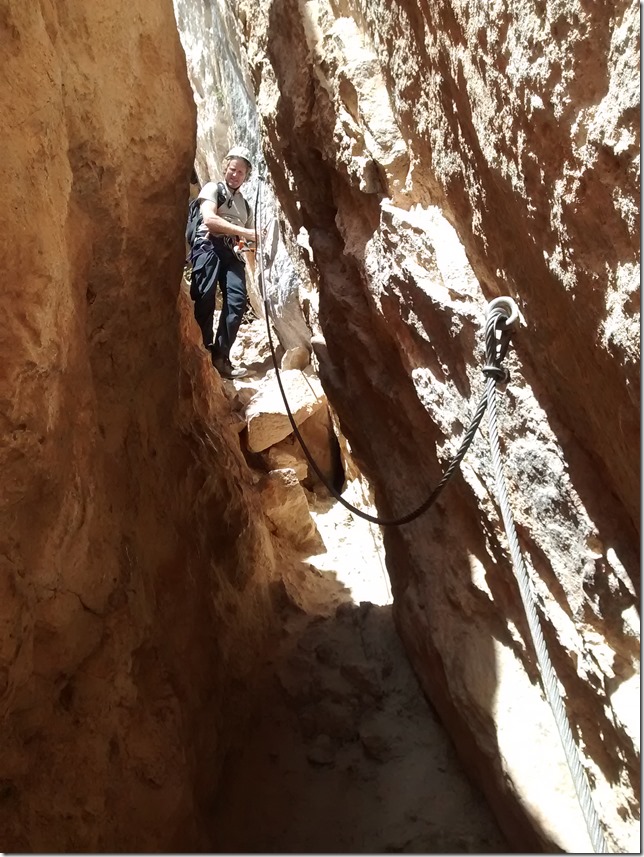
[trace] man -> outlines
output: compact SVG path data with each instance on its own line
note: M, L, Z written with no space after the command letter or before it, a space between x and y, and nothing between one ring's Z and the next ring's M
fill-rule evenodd
M245 369L233 368L229 356L245 310L247 301L245 267L242 253L233 249L243 242L256 241L252 211L240 191L240 187L249 176L252 169L251 153L244 146L236 146L228 152L224 160L224 181L219 186L223 191L223 201L216 182L207 182L198 194L202 218L197 229L190 257L192 272L190 295L194 302L195 317L201 329L204 345L211 353L212 363L223 378L241 377L246 374ZM223 305L216 333L213 335L216 289L218 282L222 291Z

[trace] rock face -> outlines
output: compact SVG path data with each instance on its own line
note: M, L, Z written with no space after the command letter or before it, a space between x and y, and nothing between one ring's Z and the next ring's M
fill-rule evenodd
M189 0L174 0L175 13L187 59L189 75L198 109L196 166L201 183L220 178L222 159L233 144L242 143L250 148L255 167L242 191L255 213L260 175L266 172L259 139L259 124L249 70L242 57L239 26L242 21L235 6L229 8L223 0L213 0L207 4L199 4ZM285 348L308 347L310 332L301 313L298 292L302 290L302 283L284 246L280 243L271 267L279 276L265 276L265 288L272 317L281 342ZM264 222L276 212L276 202L270 185L262 183L262 198L258 216L264 218ZM249 291L250 300L256 312L261 313L262 297L259 289L251 280Z
M212 116L231 117L230 139L215 133L199 165L214 171L227 145L258 127L290 253L280 262L285 349L308 348L312 331L325 394L384 515L404 513L424 498L452 454L481 390L482 327L486 299L512 294L525 317L512 349L500 425L512 503L546 636L598 809L614 850L636 850L639 808L638 517L639 152L638 9L636 3L464 2L244 0L201 4L202 19L177 0L178 17L204 36L190 71ZM195 111L170 1L9 3L1 8L3 150L0 171L2 289L0 491L0 842L9 851L209 851L208 811L227 746L244 719L247 686L274 627L281 544L270 537L260 495L240 450L239 422L200 348L182 278L184 220L194 151ZM585 829L539 682L499 517L485 438L479 434L460 474L430 514L385 536L397 626L421 683L515 848L589 849ZM360 724L358 738L367 753L385 753L376 724ZM314 760L323 765L330 746L316 743Z
M526 3L369 1L242 0L220 6L237 19L236 35L260 113L264 153L291 241L291 256L299 273L317 289L319 300L307 298L304 313L326 342L318 356L324 389L385 516L405 513L426 497L452 454L484 385L480 370L486 301L503 293L515 298L523 316L510 353L511 380L503 395L501 422L505 467L522 548L531 571L539 614L598 810L615 850L632 850L637 842L639 809L638 664L639 370L639 97L638 4ZM422 683L516 848L587 850L590 846L550 713L539 688L537 671L500 521L486 438L479 433L458 477L426 517L385 533L397 624Z
M231 722L243 716L243 685L270 629L273 546L235 434L226 424L231 410L198 347L189 302L178 295L184 252L181 229L194 150L195 112L170 1L2 4L0 15L3 72L0 96L4 127L0 176L2 307L0 410L0 841L6 851L188 851L209 848L203 832L203 801L217 778Z

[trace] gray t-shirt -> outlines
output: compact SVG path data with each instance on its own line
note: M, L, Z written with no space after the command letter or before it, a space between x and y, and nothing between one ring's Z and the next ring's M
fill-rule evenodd
M232 191L226 184L222 182L226 199L217 209L217 214L229 222L233 224L248 228L253 228L254 222L252 210L248 211L246 203L240 191ZM198 196L198 200L208 200L214 202L217 206L218 198L217 182L207 182L201 190ZM202 222L197 231L198 237L205 237L208 233L207 227Z

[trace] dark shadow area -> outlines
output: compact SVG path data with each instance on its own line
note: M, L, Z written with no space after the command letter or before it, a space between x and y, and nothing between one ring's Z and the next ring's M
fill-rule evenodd
M390 608L342 601L330 616L285 615L284 634L280 648L267 660L247 738L228 753L212 816L215 851L229 853L508 853L507 846L481 796L468 782L445 731L425 700L395 631Z

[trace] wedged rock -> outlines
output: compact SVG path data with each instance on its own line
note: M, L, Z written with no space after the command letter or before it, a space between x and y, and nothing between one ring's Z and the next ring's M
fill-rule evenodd
M258 391L252 398L246 410L249 449L254 452L260 452L284 439L293 431L274 373L270 373ZM318 380L304 375L301 371L292 369L280 373L282 384L297 427L318 410L326 405L326 397Z
M337 441L334 433L328 408L326 407L318 410L298 427L303 440L317 465L328 483L333 484L339 465L339 454ZM305 486L314 490L321 486L321 481L311 466L308 465L309 478Z
M259 382L252 378L244 377L246 378L235 379L234 384L234 393L228 396L233 408L245 413L246 408L252 399L257 393L259 389Z
M281 369L284 371L291 369L303 370L310 364L310 353L308 349L303 346L296 346L286 351L281 360Z
M307 497L293 470L287 469L272 471L264 476L258 483L262 505L266 516L272 525L272 529L279 537L289 541L297 548L312 554L323 551L324 544L310 513Z
M294 434L290 434L287 438L275 445L268 448L262 455L270 470L293 469L300 483L307 479L309 473L309 465L301 446Z
M242 413L237 410L231 410L225 422L236 434L240 434L246 429L246 422Z

